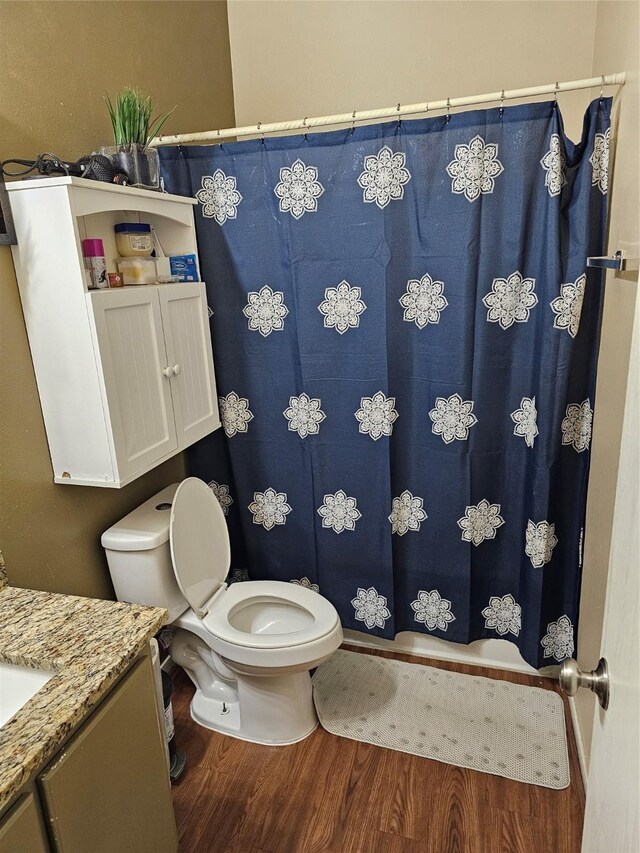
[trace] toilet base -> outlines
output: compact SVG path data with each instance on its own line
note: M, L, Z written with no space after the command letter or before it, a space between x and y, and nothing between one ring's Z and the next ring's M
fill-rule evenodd
M286 745L298 742L311 734L319 723L313 701L311 677L308 670L271 674L267 667L252 674L235 670L232 661L224 660L198 637L183 629L176 629L169 651L174 661L183 667L196 687L196 691L191 703L191 716L194 721L206 728L247 741L268 745Z
M245 741L274 746L282 746L294 744L308 737L317 728L318 724L317 718L308 730L283 740L275 740L271 737L258 736L244 732L240 723L240 713L237 705L232 708L223 709L223 702L205 697L200 691L196 691L190 706L190 716L198 724L207 729Z

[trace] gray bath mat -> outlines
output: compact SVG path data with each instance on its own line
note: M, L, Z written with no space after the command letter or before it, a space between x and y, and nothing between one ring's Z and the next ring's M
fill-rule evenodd
M562 699L555 692L472 675L465 675L416 664L405 663L381 657L339 650L317 670L313 678L314 697L319 719L323 727L333 734L528 783L556 789L569 786L569 764Z

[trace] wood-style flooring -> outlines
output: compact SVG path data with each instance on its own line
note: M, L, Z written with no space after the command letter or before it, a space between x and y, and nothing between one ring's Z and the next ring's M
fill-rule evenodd
M172 787L182 853L370 853L580 853L584 805L584 794L568 706L565 702L570 758L571 786L558 792L334 736L319 728L301 743L280 748L256 745L211 732L195 724L188 714L193 688L184 672L174 677L173 703L178 745L187 752L187 766L181 779ZM486 676L560 691L552 679L353 648L350 650L428 664L449 670Z

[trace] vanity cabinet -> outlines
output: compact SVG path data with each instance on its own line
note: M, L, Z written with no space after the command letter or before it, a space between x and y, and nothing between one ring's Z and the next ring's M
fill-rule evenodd
M99 705L73 733L50 763L35 774L14 803L0 820L0 853L39 853L44 850L59 853L110 853L129 850L139 853L176 853L178 845L166 759L156 704L156 693L150 657L144 654Z
M158 284L90 291L83 268L82 239L102 238L109 271L114 270L117 253L113 228L117 222L142 221L152 226L166 254L197 254L192 199L70 177L17 181L8 186L18 242L13 249L24 316L56 483L119 488L220 427L205 287L203 283Z
M33 792L23 793L0 822L0 853L48 853L50 848L47 842L41 816L37 802Z
M38 777L38 786L56 853L111 853L115 851L134 850L138 853L171 853L176 850L176 832L165 755L159 735L158 718L155 706L155 690L147 658L136 664L120 685L101 705L51 764Z

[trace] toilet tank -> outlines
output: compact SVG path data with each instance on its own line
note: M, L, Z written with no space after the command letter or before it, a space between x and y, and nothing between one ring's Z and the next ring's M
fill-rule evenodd
M102 534L101 543L105 550L111 577L118 600L126 602L166 608L169 612L169 622L173 621L188 608L188 603L181 593L174 575L170 551L169 526L171 506L178 484L176 483L159 492L119 521Z

